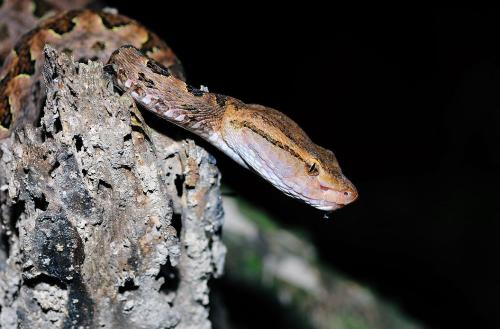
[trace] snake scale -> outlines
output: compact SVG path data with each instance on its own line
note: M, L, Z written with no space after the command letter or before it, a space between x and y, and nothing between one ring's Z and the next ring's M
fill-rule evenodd
M46 18L19 39L6 59L0 72L0 139L7 138L16 127L37 122L44 100L44 89L42 85L43 49L46 44L72 55L77 61L96 60L106 63L105 69L111 76L117 88L133 97L138 104L162 118L200 136L218 148L245 168L251 169L287 195L301 200L321 210L332 211L352 202L357 198L356 188L343 174L333 152L315 144L297 124L281 112L261 105L247 104L234 98L213 93L190 86L184 82L184 74L180 62L171 49L156 35L134 20L112 11L82 9L66 11Z

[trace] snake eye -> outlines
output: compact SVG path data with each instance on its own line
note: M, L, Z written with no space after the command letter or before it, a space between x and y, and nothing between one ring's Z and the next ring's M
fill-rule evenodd
M313 163L308 167L307 171L308 175L312 176L316 176L319 175L318 165L316 163Z

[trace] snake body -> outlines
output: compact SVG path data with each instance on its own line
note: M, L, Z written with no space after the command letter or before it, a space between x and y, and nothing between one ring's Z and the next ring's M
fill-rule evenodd
M51 17L43 21L36 27L22 36L6 59L0 73L0 138L8 136L11 130L17 126L28 123L32 123L37 119L44 97L44 90L41 85L43 61L43 49L45 44L49 44L58 50L71 54L77 61L96 60L106 62L112 52L122 45L131 44L141 49L144 53L160 62L171 70L179 78L183 79L183 72L180 62L172 51L160 38L132 19L111 12L86 10L71 10Z
M16 42L22 35L30 30L36 25L39 20L59 12L65 11L73 9L82 8L94 0L0 0L0 66L5 58L14 46Z
M234 98L198 89L186 84L180 62L170 48L154 34L132 19L108 11L72 10L46 19L19 40L5 62L0 74L0 139L8 136L12 130L21 125L35 122L43 105L44 89L40 86L44 44L49 44L59 50L70 53L77 60L109 60L106 70L111 74L116 86L123 91L128 93L144 108L171 122L204 138L244 167L253 170L286 194L303 201L321 210L332 211L352 202L358 197L354 186L343 174L333 152L316 145L297 124L281 112L261 105L247 104Z

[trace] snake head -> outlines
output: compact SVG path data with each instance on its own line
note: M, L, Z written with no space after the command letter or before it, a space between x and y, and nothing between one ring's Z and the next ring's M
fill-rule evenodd
M244 163L284 193L323 211L332 211L342 207L354 201L358 195L355 187L343 174L336 158L332 152L312 142L303 130L293 121L282 113L267 107L246 104L243 109L227 113L227 118L222 126L223 137L229 148L241 158Z
M307 161L304 170L305 174L311 178L306 186L304 193L307 197L306 202L321 210L328 211L333 211L353 202L357 199L358 193L355 187L348 178L344 176L339 165L337 160L332 152L317 146L317 150L313 154ZM303 180L308 180L304 176Z

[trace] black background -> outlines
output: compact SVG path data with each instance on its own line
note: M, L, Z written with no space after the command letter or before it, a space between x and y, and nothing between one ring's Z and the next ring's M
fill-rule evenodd
M118 1L110 1L119 11L144 23L166 40L183 62L190 84L208 86L210 90L279 109L299 123L315 142L335 152L346 174L358 187L361 196L357 202L333 214L330 220L323 219L320 212L286 197L262 180L241 168L213 149L225 181L241 195L274 214L283 224L309 232L320 251L322 258L340 271L370 286L383 296L399 305L410 315L433 328L499 328L500 201L498 192L500 155L499 70L500 11L444 10L351 10L296 7L270 8L266 6L211 8L190 4L183 8L159 7L158 1L142 1L131 6Z

